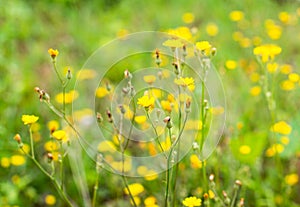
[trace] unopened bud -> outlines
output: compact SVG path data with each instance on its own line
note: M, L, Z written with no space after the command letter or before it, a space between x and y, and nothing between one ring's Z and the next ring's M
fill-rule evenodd
M97 121L98 123L102 123L103 122L103 118L101 114L100 114L98 111L96 115Z
M242 186L242 182L239 180L237 180L236 179L235 184L239 186L239 187Z
M17 141L18 144L22 143L21 136L18 134L17 133L14 137L14 140Z
M198 143L197 142L193 142L192 147L194 151L195 149L195 151L199 149L200 148Z
M110 82L106 82L106 87L107 91L111 91L111 87L109 83Z
M244 205L244 198L241 198L239 203L239 207L243 207Z
M190 107L191 105L191 99L189 98L187 98L186 103L186 108L185 109L186 113L189 113L191 109Z
M209 198L209 197L208 193L204 193L203 197L205 200Z
M210 174L209 179L210 181L214 181L214 174Z
M214 46L211 50L211 56L215 56L217 52L217 50Z
M123 105L121 104L117 107L119 107L121 113L124 114L125 114L126 111Z
M175 74L178 75L179 74L179 70L178 65L175 61L172 65L173 65L175 70Z
M109 109L107 109L106 112L108 119L108 120L111 124L113 122L112 115Z
M69 81L72 77L72 74L70 68L69 68L67 72L67 75L66 76Z
M51 153L47 153L48 162L51 163L53 160L53 154Z
M184 57L188 55L187 54L186 45L183 45L183 55Z

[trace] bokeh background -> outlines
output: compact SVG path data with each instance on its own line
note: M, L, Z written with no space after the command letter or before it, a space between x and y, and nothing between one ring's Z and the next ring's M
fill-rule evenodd
M180 27L187 27L195 37L193 41L207 40L218 50L213 62L223 82L227 101L227 118L225 131L219 147L208 161L208 172L219 172L218 184L220 189L228 189L235 179L240 179L245 185L242 192L247 206L300 206L299 194L300 154L299 124L300 118L298 111L300 104L299 82L300 18L300 1L294 0L240 0L188 1L184 0L172 1L155 0L149 1L127 0L108 0L92 1L62 0L44 1L0 0L0 134L0 206L64 206L54 188L44 176L34 168L32 162L19 160L14 156L19 153L13 137L17 133L26 135L26 129L21 120L22 114L34 114L39 116L41 125L36 141L40 151L40 159L44 157L43 150L44 138L48 136L46 123L54 117L40 101L33 89L37 86L44 88L54 97L61 90L55 76L47 50L52 47L59 50L58 63L61 71L70 66L74 77L92 53L101 46L116 38L123 37L127 34L143 31L166 31ZM268 139L272 123L260 83L261 67L253 53L253 48L264 43L276 44L282 48L282 52L276 59L278 66L274 81L278 121L282 120L288 123L292 130L280 145L281 172L275 170ZM124 198L123 188L116 188L119 182L118 178L107 172L103 172L105 179L101 179L101 188L99 192L99 206L122 206ZM183 197L201 192L198 186L194 186L194 180L200 167L196 165L188 155L183 161L180 183L184 184L179 194ZM162 199L163 191L160 187L162 176L152 181L140 179L147 191L142 195L142 199L153 194L158 200ZM86 165L87 185L92 189L94 178L94 166L88 157L83 157ZM69 194L75 198L79 194L71 180ZM252 152L244 153L240 146L250 146ZM47 202L48 195L54 196L55 202ZM242 15L233 15L234 10L241 11ZM294 74L292 79L289 74Z

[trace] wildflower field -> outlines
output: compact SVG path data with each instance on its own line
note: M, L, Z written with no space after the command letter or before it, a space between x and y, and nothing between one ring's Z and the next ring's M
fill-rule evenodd
M300 115L298 111L300 104L300 0L223 0L171 1L105 0L95 1L61 0L48 1L0 0L0 203L0 207L35 207L46 206L69 207L123 206L168 207L182 206L223 207L300 207Z

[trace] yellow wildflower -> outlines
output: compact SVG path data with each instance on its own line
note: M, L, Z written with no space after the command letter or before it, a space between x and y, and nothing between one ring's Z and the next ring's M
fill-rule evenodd
M206 30L207 34L210 36L216 36L218 33L218 26L217 25L213 23L209 23L208 25L207 23Z
M283 23L285 24L289 24L290 20L291 22L291 17L289 13L285 12L280 12L278 15L279 20Z
M250 90L250 94L253 96L258 96L261 92L261 87L259 86L253 86Z
M230 19L235 22L241 21L244 17L244 13L242 11L234 10L235 11L231 11L229 15Z
M25 164L26 160L24 156L20 155L13 155L10 159L10 163L15 166L19 166Z
M175 29L168 30L167 33L175 37L175 38L178 37L179 37L185 40L189 40L193 37L192 36L190 29L187 27L179 27Z
M132 196L136 196L143 192L144 192L144 188L142 184L138 183L132 183L134 184L129 184L128 187L132 195ZM129 193L127 189L128 188L124 188L124 193L128 195Z
M190 156L190 161L191 167L195 169L199 169L202 168L202 163L200 159L199 159L197 155L194 154Z
M147 118L146 116L142 115L140 116L135 116L134 121L138 124L142 124L146 122Z
M278 46L273 44L266 44L264 45L260 45L262 46L255 47L253 51L254 55L260 56L262 58L262 62L266 62L270 60L274 59L275 56L281 53L282 49Z
M153 170L149 170L144 178L146 179L144 180L150 181L154 180L158 178L158 176L157 172Z
M95 70L89 69L83 69L79 71L78 71L76 75L78 81L79 80L84 80L93 79L97 74Z
M58 146L57 142L51 141L47 141L44 145L44 147L45 151L46 151L50 152L55 151L59 149L59 144Z
M266 155L267 157L271 157L275 155L277 153L282 153L284 150L284 146L281 144L275 144L273 145L269 148L266 150Z
M194 80L191 76L190 78L188 77L185 78L181 77L179 79L175 79L174 82L176 84L183 87L187 87L190 91L194 91L195 87Z
M144 200L145 207L146 206L153 206L154 207L156 204L157 200L154 196L150 196L148 197Z
M278 64L276 63L268 63L267 65L267 69L270 74L271 72L271 74L276 72L278 68Z
M271 131L285 135L289 135L291 133L292 129L293 128L284 121L280 121L276 123L271 127Z
M128 30L124 29L120 29L117 33L117 37L121 39L127 38L125 37L129 34Z
M0 163L3 168L8 168L10 165L10 159L6 157L2 157Z
M108 93L109 95L109 91L104 87L98 87L96 91L96 95L98 98L102 98L105 97Z
M205 52L206 56L207 55L209 54L212 47L212 45L207 41L201 41L196 43L196 48L202 52Z
M115 152L116 150L116 148L113 142L106 140L101 142L100 142L98 146L98 151L101 152Z
M45 196L45 203L50 206L54 205L56 203L56 199L54 195L49 194Z
M52 133L58 129L59 128L59 124L56 120L52 120L48 122L47 125L48 128L51 133Z
M298 74L296 73L292 73L288 75L289 80L293 82L298 82L300 78Z
M53 59L57 57L55 56L58 56L59 53L57 49L53 50L55 49L50 48L49 50L48 48L48 52L49 54Z
M237 31L233 33L232 36L232 37L234 41L239 41L244 38L244 37L243 33L242 33L238 31Z
M252 42L254 46L257 46L261 44L262 40L259 36L256 36L252 38Z
M148 98L150 97L147 95L145 95L140 98L138 100L137 104L140 105L146 109L148 109L150 107L154 107L154 105L155 99L152 97Z
M232 70L236 69L237 65L236 61L232 60L227 60L225 63L226 68Z
M72 90L67 93L65 93L65 103L68 104L72 103L73 101L77 99L78 95L78 92L74 90ZM61 104L63 103L63 93L60 93L56 95L55 98L56 101Z
M280 139L281 143L285 145L288 145L290 140L289 141L289 137L285 136L282 136Z
M287 74L291 73L293 69L291 65L287 64L285 64L281 66L280 71L282 74Z
M155 82L156 78L156 76L152 75L147 75L143 77L144 81L149 84L151 84Z
M209 190L208 193L210 199L213 199L215 196L214 192L211 190Z
M187 24L193 23L195 18L194 14L189 12L185 13L184 13L182 17L183 22Z
M183 47L184 44L180 41L182 40L176 39L168 39L170 40L166 40L163 44L165 46L173 48Z
M286 91L290 91L294 89L295 87L295 83L289 80L285 80L283 81L282 81L280 85L281 89L285 90Z
M242 145L241 147L240 145L239 151L241 154L246 155L250 153L251 151L251 150L250 146L246 145Z
M58 130L54 132L53 131L52 136L59 141L65 141L66 140L66 136L67 136L65 131L63 130Z
M240 46L244 48L249 48L251 45L251 39L244 37L245 38L241 38L239 41Z
M292 186L298 183L299 179L299 176L295 173L291 174L285 176L285 180L286 184L290 185L291 186Z
M185 198L182 202L184 206L188 207L192 207L201 206L202 200L194 196L189 197Z
M162 100L161 102L161 106L163 110L170 112L171 112L173 107L172 108L173 104L167 100Z
M34 123L37 122L38 118L39 120L39 117L32 115L22 115L22 120L24 124L25 125L29 125Z

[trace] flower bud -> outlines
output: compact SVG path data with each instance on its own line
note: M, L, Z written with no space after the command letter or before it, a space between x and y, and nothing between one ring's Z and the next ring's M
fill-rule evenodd
M51 163L53 160L53 154L51 153L47 153L48 163Z
M106 112L108 119L108 120L111 124L113 121L112 115L109 109L107 109Z
M211 56L215 56L217 52L217 50L214 46L211 50Z
M14 140L17 141L18 144L22 143L21 136L18 134L17 133L14 137Z
M117 107L119 107L121 113L124 114L125 114L126 111L123 105L121 104Z
M70 68L69 68L67 72L66 78L69 80L72 78L72 74Z
M97 121L98 123L102 123L103 122L103 118L101 114L100 114L98 111L96 115Z

